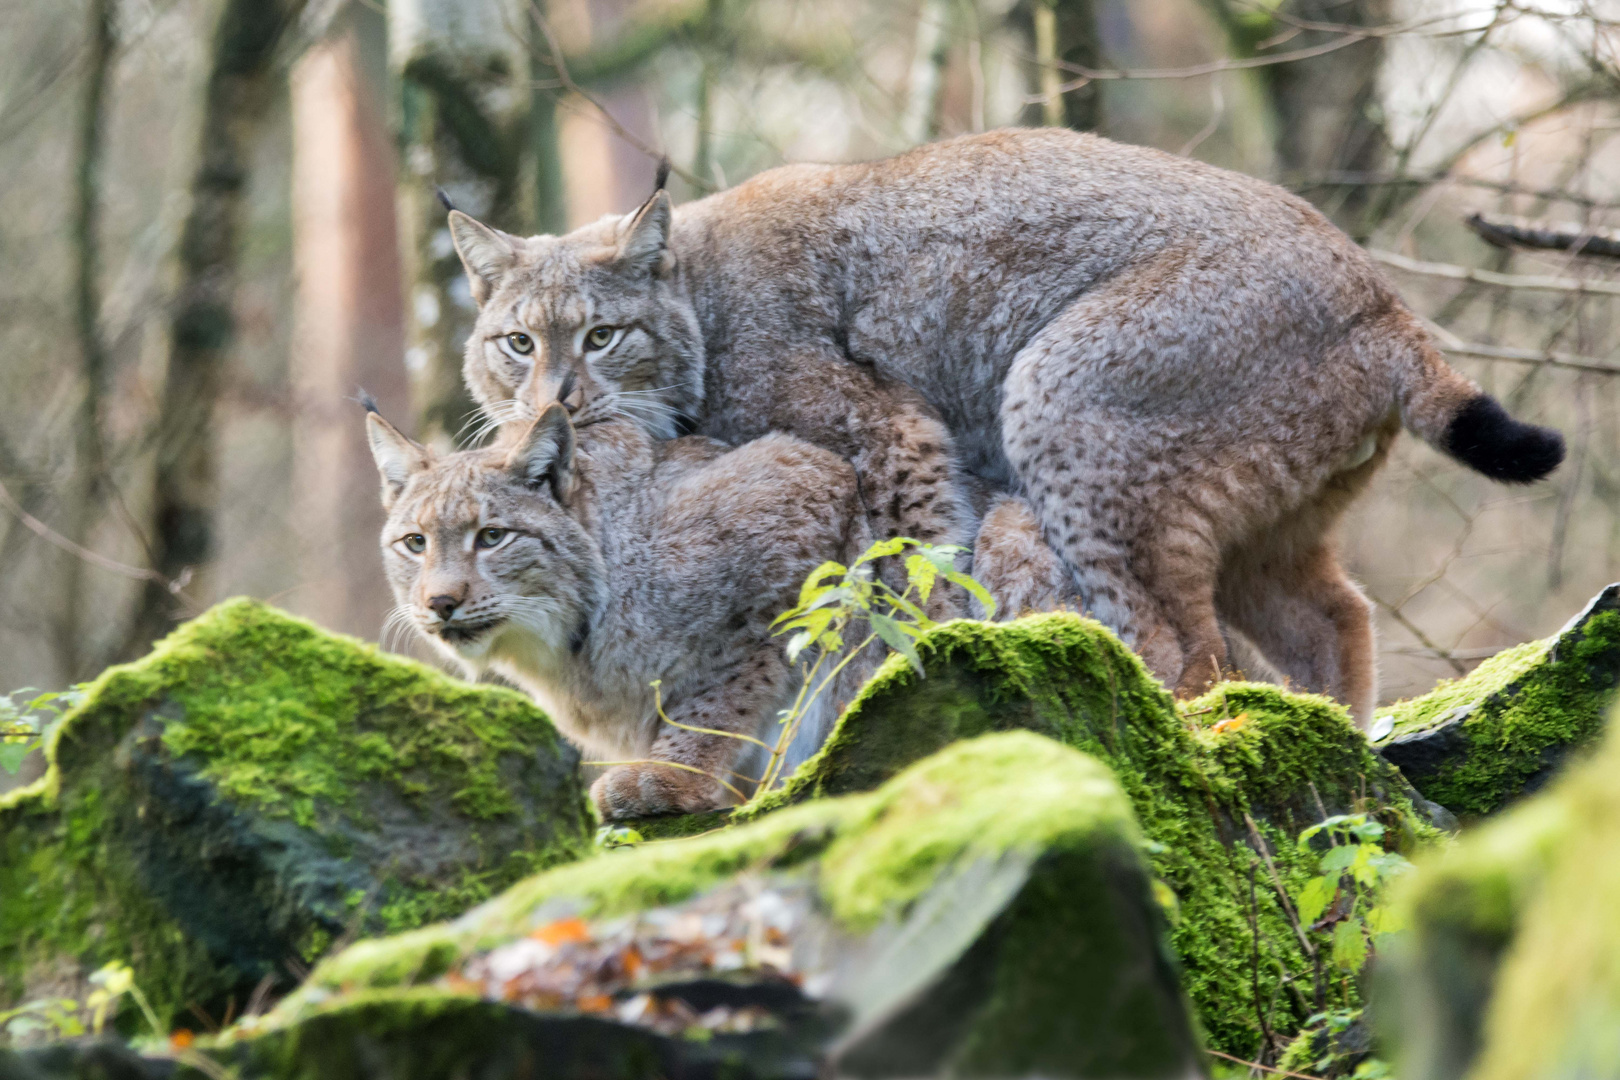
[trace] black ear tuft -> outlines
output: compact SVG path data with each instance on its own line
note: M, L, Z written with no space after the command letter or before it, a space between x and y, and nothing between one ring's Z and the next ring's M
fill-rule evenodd
M666 187L668 179L672 170L672 162L666 154L660 157L655 178L654 192L662 190Z
M438 200L447 212L457 210L445 189L441 186L436 186L435 190Z
M365 412L380 414L380 410L374 397L367 391L363 388L357 388L357 395L353 400L361 406Z
M1543 478L1556 469L1565 457L1565 441L1558 431L1517 421L1492 397L1482 394L1471 400L1456 413L1447 428L1444 449L1460 461L1493 480L1510 483L1529 483Z

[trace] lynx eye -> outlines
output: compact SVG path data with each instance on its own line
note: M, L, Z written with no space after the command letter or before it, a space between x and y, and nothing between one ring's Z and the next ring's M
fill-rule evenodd
M609 346L616 332L616 328L610 326L602 325L591 328L586 337L586 347L590 350L599 350Z
M475 540L475 547L482 549L490 549L498 546L507 535L508 530L495 527L486 527L479 531Z
M420 554L425 550L426 544L426 538L421 534L407 534L401 541L407 550L414 554Z
M534 342L531 336L522 332L514 332L506 335L507 342L515 352L521 355L528 355L532 353L534 348Z

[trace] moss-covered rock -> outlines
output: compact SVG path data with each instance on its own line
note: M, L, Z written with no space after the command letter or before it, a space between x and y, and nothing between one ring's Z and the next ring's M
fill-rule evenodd
M1444 683L1427 695L1397 704L1377 717L1372 729L1380 754L1398 766L1424 796L1461 815L1484 815L1542 787L1572 753L1591 743L1600 731L1620 680L1620 584L1608 586L1556 635L1509 649L1488 660L1464 678Z
M1289 693L1267 684L1229 683L1179 708L1132 652L1099 623L1070 614L1050 614L999 624L963 621L946 624L918 640L927 677L920 679L900 657L891 657L849 706L824 748L777 793L735 815L734 820L761 819L806 799L872 790L911 763L957 739L1008 729L1030 729L1096 756L1115 772L1153 846L1152 866L1175 895L1179 915L1170 937L1183 966L1185 982L1213 1048L1252 1059L1263 1039L1261 1012L1271 1032L1289 1036L1319 1007L1311 995L1314 965L1303 949L1282 894L1295 892L1312 871L1295 843L1298 833L1330 814L1367 811L1387 825L1394 849L1408 852L1436 832L1400 773L1372 752L1341 707L1322 697ZM1251 912L1250 872L1259 880Z
M1544 792L1507 811L1420 865L1399 900L1412 924L1402 949L1387 957L1374 1008L1374 1019L1398 1046L1397 1074L1408 1080L1524 1080L1620 1077L1620 828L1620 738L1610 734L1592 759L1573 767Z
M219 1017L233 998L238 1012L261 979L289 979L345 937L405 929L459 913L525 875L587 852L589 820L574 752L528 699L514 692L466 684L247 600L221 604L168 637L147 658L101 675L51 741L45 778L0 800L0 1006L53 991L75 997L84 973L115 959L134 965L137 981L165 1019L193 1004Z
M709 835L616 851L532 877L454 922L353 946L319 965L302 988L265 1016L210 1043L209 1051L249 1076L348 1077L366 1060L396 1077L520 1076L524 1062L546 1061L546 1075L808 1076L825 1067L844 1075L1008 1075L1183 1077L1203 1071L1191 1020L1162 936L1164 917L1142 856L1143 840L1116 780L1100 762L1034 735L1018 731L957 743L866 794L812 801ZM574 1050L554 1050L569 1032L595 1032L590 1044L613 1061L582 1064ZM727 1024L751 1009L750 1031ZM666 1023L688 1006L698 1019Z

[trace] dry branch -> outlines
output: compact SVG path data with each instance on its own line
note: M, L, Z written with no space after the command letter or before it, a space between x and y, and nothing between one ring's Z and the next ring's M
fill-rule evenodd
M1588 228L1573 224L1556 225L1519 218L1490 218L1476 212L1466 219L1466 224L1483 239L1496 246L1507 248L1515 246L1536 249L1566 251L1579 254L1620 258L1620 237L1610 231Z
M1469 267L1411 259L1393 252L1368 248L1368 253L1377 261L1409 273L1513 289L1615 296L1620 296L1620 282L1545 275L1515 275Z

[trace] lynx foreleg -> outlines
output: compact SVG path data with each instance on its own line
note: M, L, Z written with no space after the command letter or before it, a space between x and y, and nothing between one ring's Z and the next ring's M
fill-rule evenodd
M678 702L667 703L666 714L674 724L661 724L646 762L616 766L603 774L591 786L591 796L604 820L672 813L693 813L721 808L737 802L737 792L750 795L757 777L746 777L735 772L738 762L750 753L750 738L758 738L764 714L783 698L790 674L779 643L772 642L721 674L711 686Z

